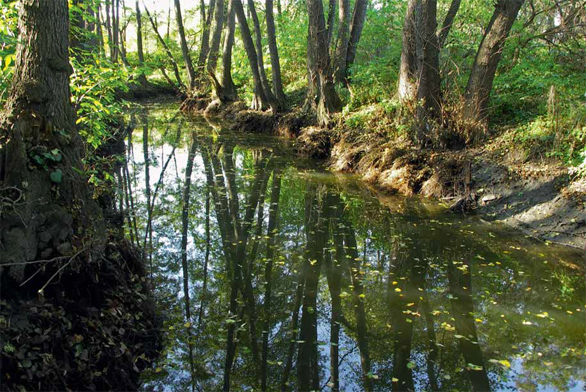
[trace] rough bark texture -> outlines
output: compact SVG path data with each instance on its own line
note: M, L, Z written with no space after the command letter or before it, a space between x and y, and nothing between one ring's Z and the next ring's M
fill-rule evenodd
M500 0L496 3L494 13L479 47L468 82L465 94L465 100L464 119L476 125L486 126L486 123L489 98L497 68L500 61L504 45L512 27L525 0Z
M307 6L309 22L308 27L308 70L309 84L307 101L306 106L312 108L316 111L320 125L328 125L331 113L339 110L341 106L341 102L335 90L332 72L330 64L330 58L327 43L327 33L322 2L317 0L307 0Z
M215 4L215 0L211 0L209 6L207 17L205 11L205 4L203 0L201 0L200 5L200 16L202 23L202 36L200 50L197 64L198 68L198 72L204 69L205 64L210 51L210 26L213 13L214 15Z
M423 36L423 56L419 62L420 66L420 75L417 93L418 104L417 109L417 122L416 120L418 142L423 145L431 140L433 129L437 127L431 122L440 116L440 81L439 66L439 50L436 32L437 22L437 0L422 0L422 10L423 28L421 33Z
M266 0L266 14L267 32L269 49L271 61L273 87L276 97L281 107L285 104L286 98L283 88L277 43L276 36L276 32L273 12L273 0Z
M188 74L188 81L189 89L193 89L195 86L196 76L186 39L180 3L180 0L174 0L175 8L176 20L178 27L178 32L179 32L182 54L186 67Z
M419 70L419 65L417 60L418 42L418 32L421 25L420 15L421 13L421 0L409 0L405 17L403 29L401 61L399 73L399 77L398 96L401 101L411 101L416 97L417 85L417 81Z
M68 55L69 16L65 0L47 2L27 0L22 2L19 29L21 33L11 93L0 121L0 140L4 146L1 151L0 170L0 190L11 194L10 198L21 202L13 205L13 212L5 208L0 224L0 259L4 263L20 263L40 258L46 258L69 254L72 248L91 235L94 229L101 228L99 209L93 200L87 186L78 186L86 181L71 168L84 168L81 160L84 149L75 125L75 111L70 102L69 77L72 71ZM44 154L57 149L62 158L61 162L47 161L45 170L33 157L38 156L43 160ZM10 269L12 275L17 278L23 278L24 266L15 266ZM76 215L71 212L71 206L84 206ZM51 184L50 175L56 180L59 175L51 173L61 173L60 182ZM87 220L83 216L96 216Z

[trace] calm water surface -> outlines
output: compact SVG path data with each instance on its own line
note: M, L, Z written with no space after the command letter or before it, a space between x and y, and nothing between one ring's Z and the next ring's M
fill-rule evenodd
M165 106L137 109L130 115L137 125L128 146L125 205L135 204L136 216L127 215L127 234L152 253L151 269L165 323L165 349L155 367L144 373L144 391L217 391L229 386L231 390L448 391L522 390L527 391L581 391L585 389L586 295L583 270L585 253L534 241L503 226L482 222L479 218L450 214L443 205L415 198L380 196L352 177L331 174L311 162L294 156L292 143L281 139L229 133L200 119L189 120L175 114L176 107Z

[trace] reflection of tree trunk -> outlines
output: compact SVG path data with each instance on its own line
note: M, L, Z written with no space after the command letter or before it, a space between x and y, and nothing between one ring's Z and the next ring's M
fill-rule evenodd
M341 326L342 313L341 292L342 266L344 262L344 252L343 235L339 226L339 215L342 210L338 207L331 218L335 256L332 260L330 251L326 251L325 257L327 278L331 301L330 338L330 373L331 377L332 391L339 391L339 334ZM339 198L332 202L332 206L340 206Z
M322 224L324 207L320 204L317 188L313 187L309 189L306 195L306 206L305 210L307 243L306 258L303 269L305 274L305 287L303 299L303 308L301 322L299 350L297 368L298 391L319 390L319 372L317 338L317 298L320 269L323 261L323 253L325 242L325 236L319 233Z
M181 259L183 278L183 282L185 309L185 317L187 323L191 323L191 309L189 287L189 272L187 256L187 250L189 218L189 213L191 186L191 177L193 169L195 155L196 145L195 141L193 141L189 153L185 174L185 178L182 199L182 227L181 250ZM190 362L192 385L192 390L194 389L195 379L193 352L193 346L188 335L189 358ZM191 331L191 327L189 327L187 331Z
M471 294L471 266L467 263L461 265L464 270L456 267L453 263L448 263L448 280L450 292L454 298L451 300L452 306L452 316L455 321L456 332L464 337L458 339L460 350L464 358L466 364L471 364L482 367L480 370L466 370L474 391L490 391L490 384L488 379L481 349L478 341L478 337L474 320L474 313L473 300Z
M143 243L143 253L147 256L147 238L148 240L148 258L150 266L151 277L153 272L152 257L152 216L150 208L151 202L150 175L149 141L148 117L143 115L143 150L145 170L145 189L147 200L147 221L145 233L145 237Z
M438 351L436 335L434 327L434 323L430 305L426 294L424 291L421 295L421 306L426 322L426 329L429 347L429 353L427 359L427 371L430 384L431 390L436 391L441 391L437 381L437 377L435 369L438 356Z
M353 304L357 325L357 329L358 345L360 353L362 370L363 374L364 389L368 391L372 389L371 380L369 376L371 366L369 353L368 340L368 334L366 316L364 302L363 286L360 274L360 266L355 233L350 222L346 220L342 220L343 224L342 230L344 234L344 239L346 252L346 258L350 271L351 281L353 288Z
M198 318L198 332L201 331L201 328L204 310L205 301L207 296L207 288L208 268L210 252L211 248L210 227L210 191L209 186L206 189L205 214L205 254L203 272L203 280L201 296L201 300Z
M282 392L289 390L289 378L292 367L293 358L297 344L299 315L305 284L305 274L300 272L296 285L295 301L294 302L291 326L291 334L286 363L280 388Z
M267 366L269 342L268 343L271 321L271 307L272 285L272 270L274 261L275 241L277 226L279 199L280 201L281 178L280 170L278 167L274 169L269 212L269 220L267 230L266 258L265 273L265 279L266 283L264 301L264 318L263 333L262 352L261 375L261 391L267 391Z

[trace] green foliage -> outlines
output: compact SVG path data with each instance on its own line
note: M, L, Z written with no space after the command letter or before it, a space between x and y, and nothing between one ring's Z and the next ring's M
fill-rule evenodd
M17 30L17 6L18 2L13 0L0 0L0 83L0 102L6 99L9 85L10 85L15 59L15 53L18 33Z

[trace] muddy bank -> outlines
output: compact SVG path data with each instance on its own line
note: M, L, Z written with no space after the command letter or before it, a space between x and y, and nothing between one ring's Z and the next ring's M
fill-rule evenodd
M343 121L339 117L331 129L315 127L316 119L299 110L275 115L265 112L251 111L241 102L225 105L205 99L196 99L184 102L181 110L194 114L202 114L211 121L224 121L232 131L257 133L266 132L294 139L298 153L312 158L326 160L329 169L338 172L358 173L367 184L389 192L412 196L418 195L443 201L457 213L475 213L490 221L499 221L522 230L528 235L536 238L586 250L586 185L584 180L572 181L566 169L553 163L528 163L516 157L514 152L495 151L493 147L474 148L451 151L422 150L414 146L405 136L392 138L378 131L349 129L341 125Z

